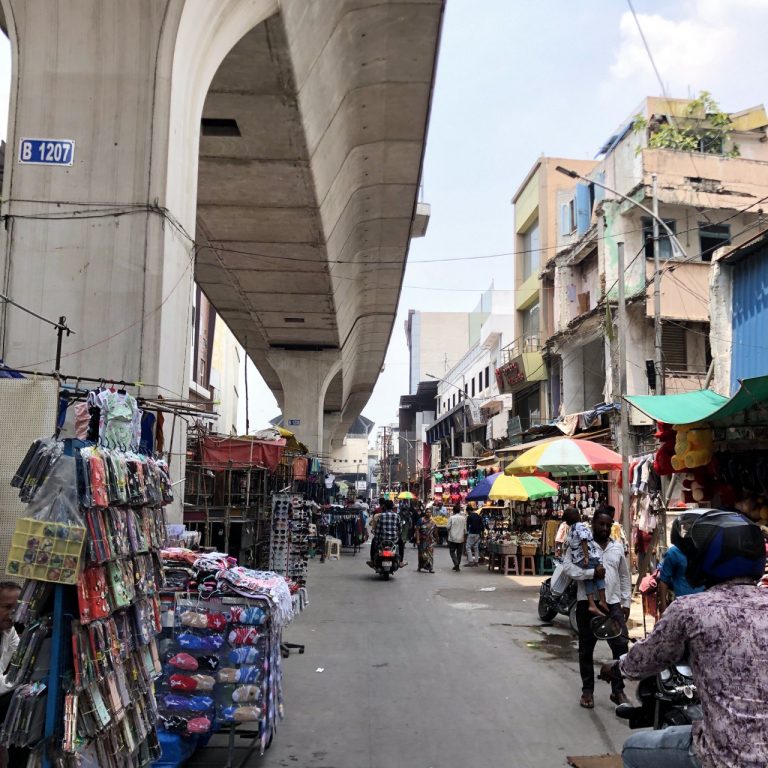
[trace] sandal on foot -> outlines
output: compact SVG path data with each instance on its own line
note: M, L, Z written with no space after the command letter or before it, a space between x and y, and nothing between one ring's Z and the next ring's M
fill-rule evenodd
M585 693L581 696L579 704L583 708L590 709L594 709L594 700L592 694Z

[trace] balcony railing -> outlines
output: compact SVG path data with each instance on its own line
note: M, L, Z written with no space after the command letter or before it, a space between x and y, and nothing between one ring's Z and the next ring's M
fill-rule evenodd
M541 337L537 334L532 335L525 335L516 339L501 350L503 363L509 363L524 353L541 351Z

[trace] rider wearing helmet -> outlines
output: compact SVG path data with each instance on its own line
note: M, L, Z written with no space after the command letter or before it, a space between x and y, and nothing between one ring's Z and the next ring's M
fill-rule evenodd
M680 513L675 519L671 528L671 540L672 544L665 554L661 566L658 585L659 593L659 609L662 614L671 601L670 592L676 597L697 593L704 590L704 586L694 587L690 585L686 577L687 559L683 549L683 540L692 526L704 512L700 510L691 510Z
M625 743L622 756L625 768L648 768L661 765L682 768L765 768L768 764L768 590L755 586L765 570L765 544L760 528L738 513L713 510L701 515L682 539L681 547L688 560L687 577L692 586L704 586L706 591L674 600L647 639L634 645L620 661L604 665L600 677L608 676L617 662L623 675L637 679L652 676L688 657L702 705L703 719L692 726L676 726L632 735Z

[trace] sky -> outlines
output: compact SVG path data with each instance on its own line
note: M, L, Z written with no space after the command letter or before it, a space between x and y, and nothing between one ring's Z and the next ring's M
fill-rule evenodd
M432 206L427 237L412 241L400 302L384 370L363 413L380 425L396 420L400 395L408 392L408 353L403 324L410 308L426 311L471 311L492 280L496 289L513 289L513 237L511 197L539 155L592 159L600 145L634 112L646 95L663 95L625 0L447 0L423 173L423 199ZM668 95L685 98L707 89L727 112L768 102L768 51L763 38L768 25L768 0L632 0ZM274 398L251 365L249 376L251 430L259 429L280 412ZM0 128L7 125L10 55L7 39L0 40ZM240 427L244 431L244 403L241 397Z

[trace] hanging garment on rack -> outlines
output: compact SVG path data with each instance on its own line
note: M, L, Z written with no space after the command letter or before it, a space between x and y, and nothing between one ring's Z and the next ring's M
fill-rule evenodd
M109 390L105 390L99 394L98 399L101 410L101 418L99 435L101 439L109 444L127 446L138 444L140 437L141 411L138 407L136 399L128 393Z
M145 411L141 416L140 439L139 445L140 449L150 454L154 453L154 430L156 419L155 414Z

